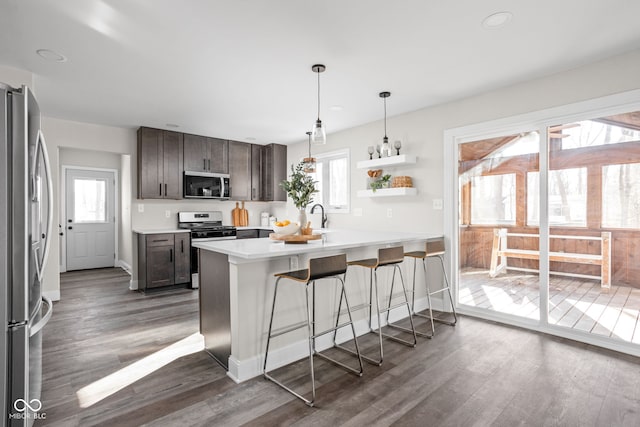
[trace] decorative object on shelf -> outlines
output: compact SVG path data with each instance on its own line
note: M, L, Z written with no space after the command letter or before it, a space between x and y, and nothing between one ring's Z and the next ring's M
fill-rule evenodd
M373 178L376 179L370 182L369 183L369 187L375 192L377 189L388 188L390 184L391 176L390 174L386 174L385 176Z
M380 144L377 144L376 146L376 150L378 157L378 159L381 158L381 148Z
M312 142L317 145L322 145L326 144L326 130L323 123L320 119L320 73L324 72L326 69L325 65L320 64L316 64L311 67L313 72L317 73L318 77L318 115L317 119L314 124L312 133L311 138Z
M300 162L294 168L294 165L291 166L291 175L289 180L284 180L280 183L280 187L286 192L288 197L291 198L295 206L299 211L298 224L306 224L307 220L305 208L313 201L313 194L317 192L316 183L311 176L304 172L304 162Z
M412 178L408 176L395 176L392 180L391 187L394 188L409 188L413 187L412 182Z
M368 176L371 178L377 178L381 176L382 174L382 169L377 169L379 170L371 170L367 171Z
M308 136L309 141L308 142L308 157L307 157L303 159L304 167L303 169L305 173L315 173L316 169L316 160L315 158L311 156L311 133L313 132L305 132Z
M386 104L386 100L391 94L389 91L379 92L379 96L384 99L384 135L383 140L382 147L380 151L380 157L390 157L392 154L387 135Z
M395 154L399 156L401 154L399 153L401 146L401 142L400 140L396 140L394 143L394 148L395 148L397 153Z
M374 147L372 146L368 146L368 150L369 158L371 161L373 157L372 158L374 151Z

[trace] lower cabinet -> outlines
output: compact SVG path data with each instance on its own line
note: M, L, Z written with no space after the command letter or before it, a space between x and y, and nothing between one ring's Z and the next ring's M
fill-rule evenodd
M138 289L144 290L177 284L190 283L190 233L163 233L161 234L138 234Z
M241 230L237 230L236 239L260 238L268 238L273 231L269 229L243 229Z

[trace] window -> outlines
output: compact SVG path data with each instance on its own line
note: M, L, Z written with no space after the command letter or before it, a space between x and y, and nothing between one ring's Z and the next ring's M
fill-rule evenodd
M319 192L314 195L313 204L320 203L324 206L327 212L336 213L349 213L350 189L350 163L348 150L341 150L315 156L317 161L316 172L310 174L317 182L316 186Z
M549 224L553 226L569 226L586 227L587 175L587 168L572 168L560 170L551 170L548 177L549 187L548 197L549 211ZM528 172L527 177L527 225L534 226L539 225L539 172Z
M582 121L564 126L574 126L561 130L565 136L562 140L562 149L566 149L613 144L636 141L640 140L640 131L615 122L616 117L604 117L599 119Z
M73 190L74 192L74 218L76 223L101 222L106 222L106 181L103 179L79 178L75 178Z
M640 163L633 164L611 165L603 166L602 171L602 226L616 228L640 228Z
M516 213L515 208L515 174L476 176L471 178L471 224L515 224L515 217Z

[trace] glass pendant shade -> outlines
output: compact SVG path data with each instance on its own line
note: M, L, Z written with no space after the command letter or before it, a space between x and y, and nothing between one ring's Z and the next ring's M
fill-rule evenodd
M326 130L324 125L320 119L315 122L313 129L311 137L311 142L316 145L322 145L326 144Z

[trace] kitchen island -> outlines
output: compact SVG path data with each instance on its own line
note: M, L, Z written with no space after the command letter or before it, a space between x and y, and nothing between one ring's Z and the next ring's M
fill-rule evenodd
M199 250L200 280L200 330L204 337L206 350L228 370L228 375L238 383L261 374L275 280L273 274L286 271L307 268L309 258L346 253L349 260L377 256L377 249L401 244L408 250L423 250L425 241L442 236L420 233L339 230L325 230L321 239L304 244L287 244L266 239L231 240L193 243ZM273 329L300 322L305 319L304 287L299 284L282 284ZM270 350L270 366L283 366L308 355L308 346L303 330L280 337L273 342L273 354ZM369 276L359 269L348 270L346 288L353 308L368 300ZM318 307L334 307L339 295L332 286L318 287L317 302ZM354 313L357 335L369 331L366 309ZM397 309L391 312L390 322L408 316L406 310ZM318 351L331 346L331 337L327 336L317 340ZM381 295L385 295L384 286L391 282L383 270L379 276ZM422 309L427 304L417 291L415 308ZM319 323L334 321L331 314L315 320ZM350 339L350 333L338 334L337 341ZM405 283L409 290L412 276L405 274Z

